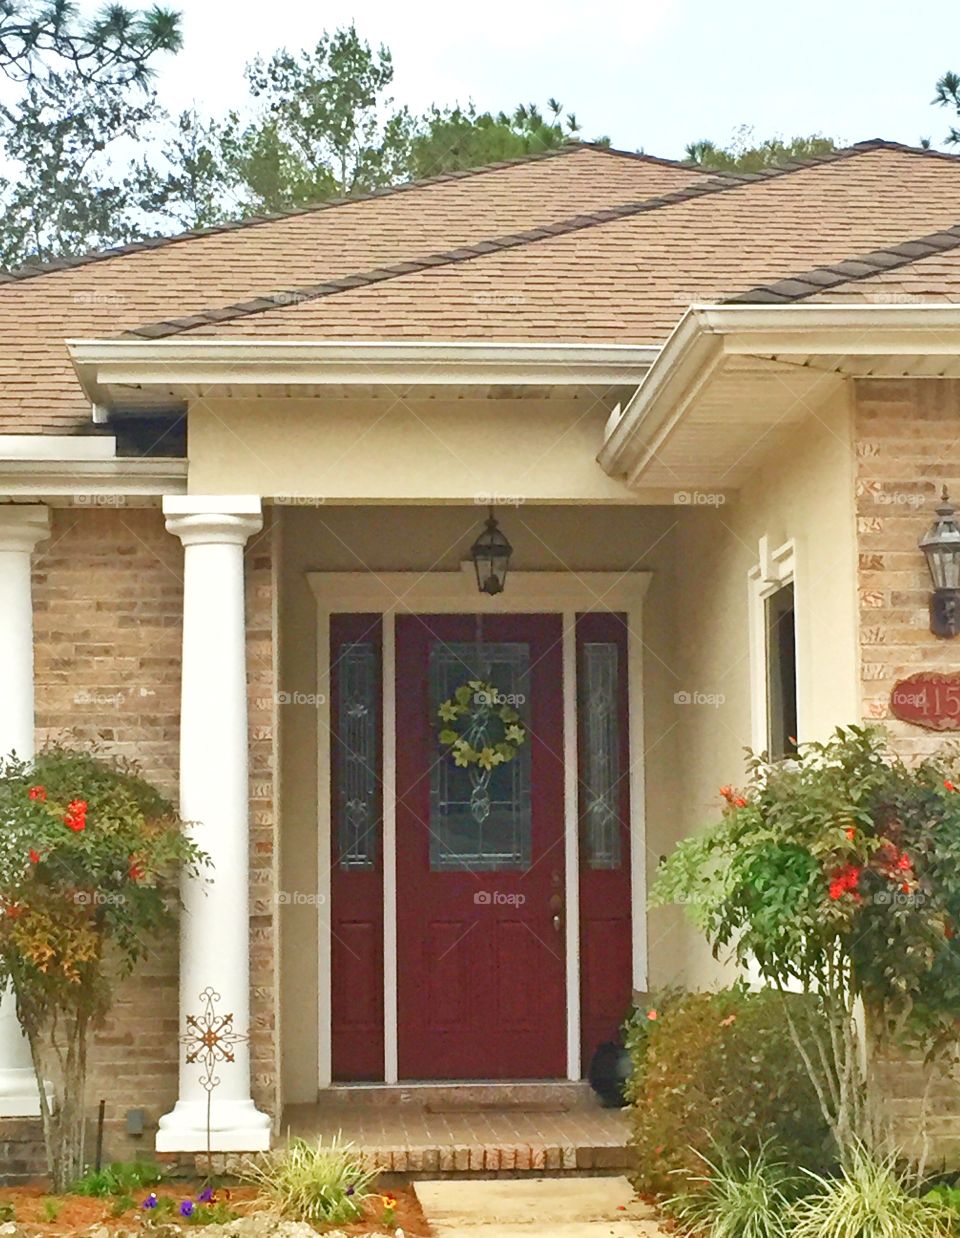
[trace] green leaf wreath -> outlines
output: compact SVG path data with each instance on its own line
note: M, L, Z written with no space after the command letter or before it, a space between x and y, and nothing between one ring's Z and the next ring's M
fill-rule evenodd
M457 688L453 695L439 706L438 715L443 725L438 737L439 743L446 748L458 767L475 767L488 771L515 758L526 739L526 729L516 710L508 703L499 704L504 698L495 685L473 678Z

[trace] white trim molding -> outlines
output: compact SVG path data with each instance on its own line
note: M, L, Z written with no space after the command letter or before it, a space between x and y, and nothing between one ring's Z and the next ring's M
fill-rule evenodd
M769 741L769 674L765 601L786 585L793 583L795 587L794 603L796 620L798 601L796 594L796 550L794 540L789 540L771 550L769 538L764 536L759 539L758 562L748 573L748 613L750 661L751 707L751 746L755 752L767 751ZM800 702L798 693L798 740L802 733L802 720L799 715ZM798 664L797 677L799 683L800 675Z
M366 613L383 615L384 936L385 1082L398 1082L397 974L395 764L396 736L393 687L396 667L395 622L396 614L559 614L563 621L564 711L564 816L566 909L567 1077L581 1079L580 1040L579 877L579 826L575 620L578 614L600 611L626 613L629 627L629 698L633 987L640 992L647 988L646 857L644 778L642 608L652 573L511 571L504 593L492 597L478 593L473 565L466 562L455 572L307 572L307 578L317 602L318 796L319 905L329 907L331 826L329 636L332 613ZM319 916L318 1016L319 1020L318 1086L329 1087L331 1076L330 919Z
M337 383L474 384L535 384L572 385L595 383L637 385L660 351L651 345L570 343L401 341L397 342L225 339L175 336L165 339L74 339L66 342L83 389L93 405L110 405L112 388L161 386L168 391L230 383L231 387Z

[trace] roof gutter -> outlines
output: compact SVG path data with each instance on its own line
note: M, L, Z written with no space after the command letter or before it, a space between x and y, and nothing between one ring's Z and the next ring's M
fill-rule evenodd
M616 421L612 421L597 460L609 475L634 481L726 361L734 357L764 357L804 365L810 357L960 357L960 305L914 304L695 305L689 309L664 345L641 384Z
M314 341L193 338L174 337L163 340L123 339L77 339L66 341L70 355L86 394L94 405L108 404L107 388L120 385L174 388L223 384L259 386L271 385L372 383L439 384L516 384L575 385L590 383L637 386L660 352L659 346L621 344L543 343Z

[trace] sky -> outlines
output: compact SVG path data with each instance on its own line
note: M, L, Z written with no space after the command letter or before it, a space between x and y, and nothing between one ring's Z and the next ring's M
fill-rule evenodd
M751 125L758 137L821 133L848 143L878 136L914 144L926 136L940 146L951 121L946 110L929 106L936 80L950 67L960 72L960 4L955 0L811 0L788 5L776 0L578 0L490 0L468 5L432 0L328 0L323 4L294 0L164 0L184 14L185 48L159 66L157 86L171 111L195 104L216 115L244 100L243 64L258 53L313 44L323 31L355 21L361 36L392 49L395 65L394 98L419 112L432 103L473 100L482 109L510 108L521 100L543 104L551 95L576 112L585 139L608 135L616 147L678 158L689 141L707 136L725 144L739 125Z

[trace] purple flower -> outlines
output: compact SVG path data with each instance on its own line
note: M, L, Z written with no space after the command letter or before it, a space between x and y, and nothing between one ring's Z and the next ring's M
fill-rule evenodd
M346 1188L345 1195L350 1196L355 1193L355 1188L351 1185Z
M192 1216L194 1212L195 1206L193 1201L188 1199L181 1202L179 1209L180 1214L187 1219Z
M209 1204L214 1202L215 1194L214 1189L208 1186L198 1195L198 1202L205 1204Z
M144 1209L155 1209L158 1205L158 1199L156 1193L150 1193L144 1200L140 1206Z

